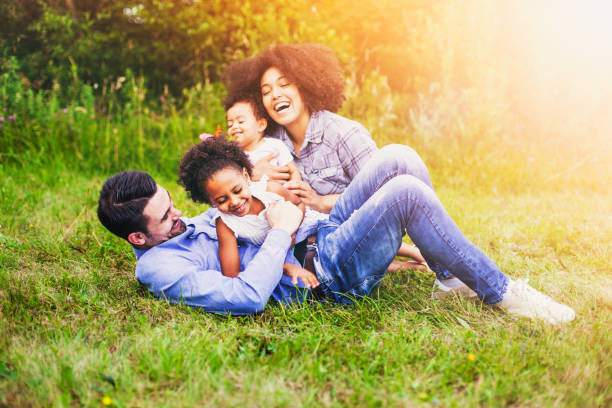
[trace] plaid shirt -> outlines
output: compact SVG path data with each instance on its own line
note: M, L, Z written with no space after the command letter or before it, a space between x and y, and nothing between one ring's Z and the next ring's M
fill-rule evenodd
M370 134L363 125L328 111L320 111L312 114L300 152L300 157L297 156L292 142L284 127L280 127L272 136L278 138L286 144L294 158L295 162L301 173L303 179L308 182L317 193L321 195L342 193L347 186L377 149L376 145Z

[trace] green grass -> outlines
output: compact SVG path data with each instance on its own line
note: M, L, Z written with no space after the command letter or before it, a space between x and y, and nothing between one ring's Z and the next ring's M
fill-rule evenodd
M0 169L0 310L0 406L101 406L104 397L110 397L112 406L286 406L612 406L612 294L612 200L607 185L582 190L540 189L534 184L520 188L479 188L473 168L457 166L453 179L443 177L448 171L432 166L440 198L466 234L512 277L528 277L532 285L576 309L577 320L560 328L512 317L477 302L455 299L439 301L430 299L433 276L427 272L404 271L386 277L377 295L350 306L311 304L287 307L270 304L261 315L241 318L212 315L193 308L171 305L150 296L133 278L134 259L129 246L100 227L94 213L98 192L106 174L72 171L61 163L37 164L36 157L19 156L21 161L32 165L9 164ZM189 202L173 179L155 174L185 214L195 214L202 209ZM508 172L508 186L514 181Z

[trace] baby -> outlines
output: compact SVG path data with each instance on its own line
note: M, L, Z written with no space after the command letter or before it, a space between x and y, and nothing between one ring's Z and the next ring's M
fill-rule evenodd
M307 210L299 198L285 189L278 183L265 180L254 182L250 180L252 165L249 159L236 142L227 140L222 137L210 137L194 146L184 155L179 172L180 181L185 187L194 201L209 203L220 211L215 220L219 249L219 258L223 275L236 278L240 271L240 263L237 240L245 240L257 245L263 244L270 227L264 213L270 204L279 200L287 200L298 206L305 214L303 221L295 236L296 242L301 242L317 230L318 222L327 216L312 210ZM314 288L320 284L313 273L295 264L285 262L283 270L296 284L298 277L307 287Z
M247 98L229 101L225 100L228 135L236 140L238 144L245 152L253 165L262 159L267 158L274 154L275 156L270 159L270 164L277 166L288 166L291 181L301 181L300 172L293 159L292 155L282 141L274 138L263 137L267 126L267 120L262 112L259 112L255 103Z

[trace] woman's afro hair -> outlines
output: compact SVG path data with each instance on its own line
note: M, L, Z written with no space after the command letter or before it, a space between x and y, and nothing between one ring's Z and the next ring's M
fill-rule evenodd
M260 106L253 109L265 112L262 102L260 81L265 71L272 67L279 69L292 83L296 84L307 108L312 113L324 110L335 112L341 107L345 99L344 90L345 85L338 59L330 48L317 44L282 44L269 46L256 56L230 64L226 69L223 76L228 90L226 101L234 100L241 95L255 96L256 103ZM274 123L266 112L269 125Z
M216 173L221 170L229 167L241 171L245 167L250 177L252 169L252 165L244 151L240 148L236 142L227 140L222 136L218 137L211 137L191 147L184 155L180 164L178 172L179 182L186 190L191 199L196 202L207 203L211 203L205 189L206 182Z

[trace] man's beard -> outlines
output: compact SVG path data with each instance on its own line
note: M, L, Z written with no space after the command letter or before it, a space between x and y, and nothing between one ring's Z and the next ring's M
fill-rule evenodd
M186 231L186 224L180 219L178 220L179 226L177 232L171 236L171 238L182 234Z

